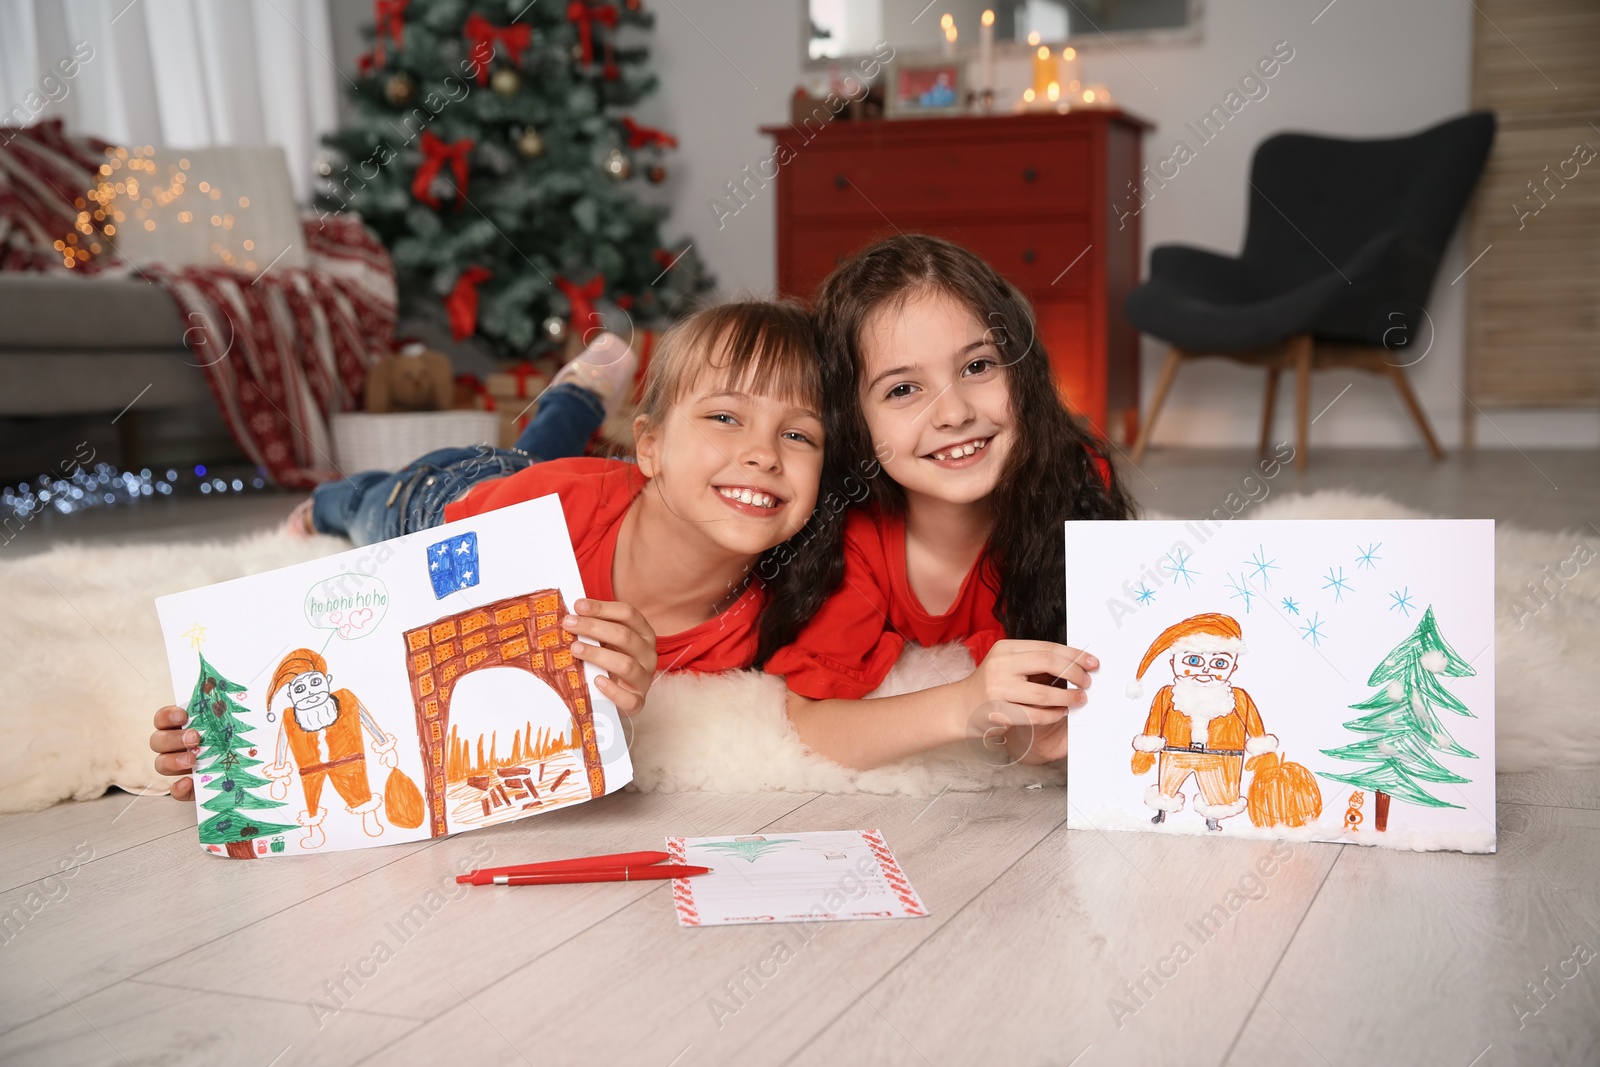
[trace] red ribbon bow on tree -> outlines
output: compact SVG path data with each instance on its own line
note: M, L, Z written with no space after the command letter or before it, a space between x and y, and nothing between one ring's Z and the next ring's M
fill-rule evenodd
M592 65L594 49L593 24L598 22L613 30L618 24L618 9L613 5L593 5L583 0L573 0L567 6L566 15L568 20L576 24L579 31L582 61L585 66Z
M386 61L385 44L385 36L391 39L397 49L403 47L404 19L410 0L374 0L374 56L378 66L384 66Z
M432 184L447 163L451 166L455 180L458 209L465 199L468 185L468 154L475 144L473 138L466 138L450 143L445 142L426 129L421 135L420 148L423 158L416 172L411 188L415 197L437 211L441 204L431 191Z
M472 336L476 331L479 301L478 285L493 277L492 272L483 266L471 266L459 275L450 293L444 301L453 338L458 342Z
M532 27L526 24L497 27L481 14L474 12L465 23L464 36L473 44L469 54L478 65L477 80L480 86L487 84L489 77L489 62L492 58L496 42L504 46L508 57L513 64L520 64L522 53L531 43Z
M628 135L630 148L637 149L651 145L658 145L664 148L676 148L678 144L676 138L658 129L638 124L630 116L625 116L620 120Z
M569 329L584 330L592 325L596 325L593 301L604 295L604 275L597 275L581 286L561 276L555 276L554 283L570 303Z

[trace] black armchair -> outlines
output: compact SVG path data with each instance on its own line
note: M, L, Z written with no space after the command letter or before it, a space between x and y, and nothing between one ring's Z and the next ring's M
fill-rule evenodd
M1356 367L1384 375L1394 383L1435 459L1443 454L1403 373L1405 345L1420 333L1426 300L1446 245L1483 168L1494 134L1494 115L1484 111L1448 121L1408 137L1359 141L1300 134L1278 134L1259 144L1253 160L1245 246L1237 259L1178 244L1152 250L1149 279L1128 295L1125 311L1134 326L1172 346L1132 454L1137 463L1142 457L1179 366L1188 359L1217 355L1266 368L1267 384L1260 448L1267 448L1280 373L1292 368L1297 374L1297 467L1306 463L1311 371L1331 367Z

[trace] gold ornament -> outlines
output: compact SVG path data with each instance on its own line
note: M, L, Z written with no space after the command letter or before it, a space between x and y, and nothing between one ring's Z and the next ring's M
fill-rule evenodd
M409 75L403 72L397 72L386 81L384 88L385 99L393 106L403 106L410 102L414 93L414 84Z
M491 75L490 82L492 90L498 95L505 97L513 96L519 91L521 84L520 76L515 70L508 67L502 67Z
M542 322L542 333L547 340L559 344L565 340L568 332L567 322L558 316L550 316Z
M543 139L536 129L526 126L517 141L517 149L522 156L530 159L538 157L544 152L545 146Z
M632 172L632 161L621 149L614 147L605 159L603 166L604 171L612 178L619 181L629 178Z

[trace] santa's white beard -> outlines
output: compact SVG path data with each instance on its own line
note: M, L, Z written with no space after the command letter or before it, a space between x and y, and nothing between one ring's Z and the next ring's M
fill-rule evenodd
M320 703L304 710L297 706L294 710L296 722L303 731L310 732L320 731L332 725L339 715L336 701L330 697Z
M1175 709L1189 716L1191 720L1191 740L1205 746L1208 742L1209 724L1212 719L1225 716L1234 712L1235 706L1233 686L1225 681L1202 683L1190 678L1177 678L1174 683L1173 704Z

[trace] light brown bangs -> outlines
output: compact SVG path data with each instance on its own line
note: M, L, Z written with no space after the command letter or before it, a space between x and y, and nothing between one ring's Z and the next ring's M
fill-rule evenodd
M749 301L719 305L696 312L664 333L651 361L640 406L641 414L658 420L666 409L692 392L734 391L778 399L821 413L821 372L812 319L801 306L783 302Z

